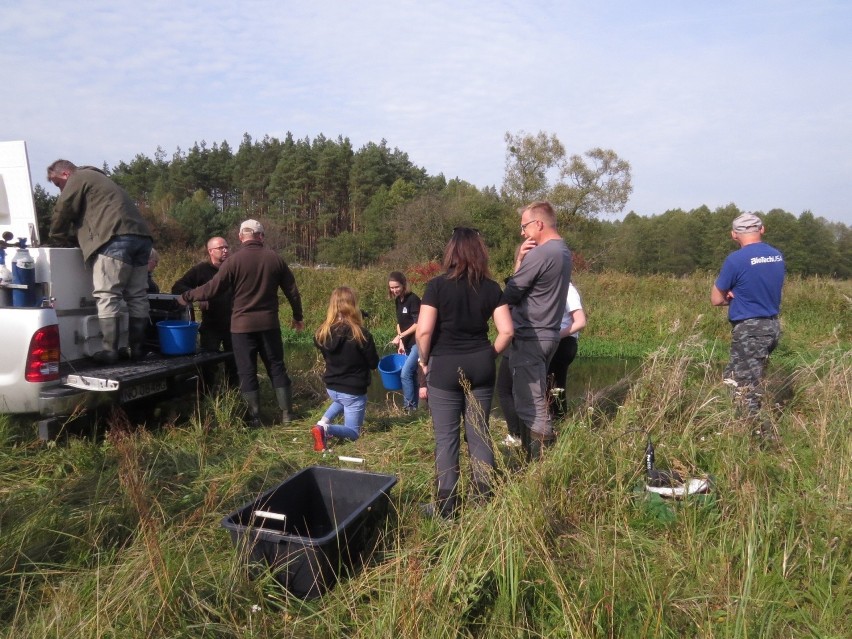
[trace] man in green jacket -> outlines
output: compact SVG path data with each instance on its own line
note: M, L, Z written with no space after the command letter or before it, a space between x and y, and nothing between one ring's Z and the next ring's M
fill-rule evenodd
M54 209L49 234L52 240L68 243L75 240L82 251L84 260L91 264L93 271L94 296L97 303L99 324L103 335L103 348L92 356L99 363L115 363L118 359L118 345L120 334L120 307L122 299L126 300L129 316L129 339L131 359L139 359L144 356L144 341L149 318L147 291L148 260L152 247L152 239L148 226L130 196L99 169L89 166L78 167L67 160L57 160L47 168L47 179L61 190Z

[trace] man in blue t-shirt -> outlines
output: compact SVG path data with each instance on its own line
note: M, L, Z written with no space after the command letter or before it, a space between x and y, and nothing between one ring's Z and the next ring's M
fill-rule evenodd
M757 214L745 213L733 220L731 238L741 247L727 257L711 291L711 301L714 306L728 306L732 332L730 360L724 372L724 382L736 388L736 396L743 404L749 415L755 415L761 407L761 382L769 355L776 348L780 335L780 323L778 317L785 274L784 258L778 250L761 240L766 228Z

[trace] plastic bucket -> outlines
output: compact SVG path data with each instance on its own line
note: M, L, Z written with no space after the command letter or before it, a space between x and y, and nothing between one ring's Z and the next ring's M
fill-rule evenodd
M164 320L157 322L158 333L160 344L160 352L166 355L181 355L192 354L196 352L196 337L198 330L199 324L193 321L179 320Z
M381 358L378 367L382 383L386 390L394 391L402 389L401 376L401 370L408 356L401 354L391 354Z

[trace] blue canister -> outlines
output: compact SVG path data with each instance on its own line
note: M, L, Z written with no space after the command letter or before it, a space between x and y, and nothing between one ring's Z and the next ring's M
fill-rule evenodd
M20 247L15 254L12 265L12 274L13 284L18 285L25 285L27 288L12 288L12 307L36 307L38 302L35 284L35 263L28 250L24 247Z

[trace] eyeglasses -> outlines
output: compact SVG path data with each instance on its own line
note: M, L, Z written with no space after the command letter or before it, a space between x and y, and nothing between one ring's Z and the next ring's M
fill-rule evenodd
M522 232L525 232L525 229L528 225L538 221L540 220L533 219L535 220L531 220L524 224L521 224L520 227Z
M456 233L462 231L469 231L477 235L481 235L480 231L478 229L470 227L459 226L453 228L453 233Z
M219 246L217 247L211 247L210 251L211 250L229 250L229 247L227 246Z

